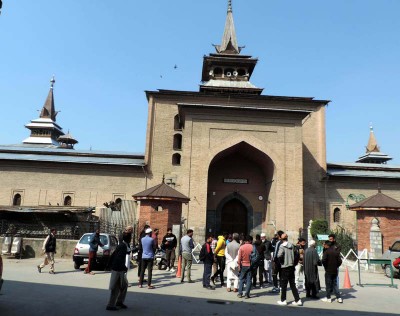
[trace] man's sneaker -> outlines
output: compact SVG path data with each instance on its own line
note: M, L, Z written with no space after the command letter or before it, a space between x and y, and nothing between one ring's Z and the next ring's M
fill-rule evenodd
M274 293L279 293L279 288L275 287L272 287L274 288L270 291Z
M126 305L122 303L117 303L116 306L122 309L127 309L128 308L127 305Z
M320 300L323 302L331 303L332 302L331 298L325 298L327 297L323 298Z
M41 269L42 269L39 264L37 267L39 273L41 273Z
M337 301L339 303L343 303L343 302L342 298L338 298Z
M295 301L292 302L292 305L297 306L302 306L303 305L301 300L300 298L297 302Z
M174 271L175 273L175 269L173 268L172 267L169 271L173 273Z
M168 266L166 270L168 273L170 270L170 268Z
M287 305L286 299L285 301L277 301L277 304L280 305L284 306Z
M53 271L49 271L49 274L55 274L55 272Z

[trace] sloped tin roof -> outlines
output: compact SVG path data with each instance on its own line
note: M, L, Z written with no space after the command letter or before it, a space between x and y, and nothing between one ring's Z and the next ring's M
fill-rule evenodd
M153 187L133 195L133 197L137 200L148 200L152 199L167 200L172 200L181 201L185 203L189 202L191 198L189 198L178 191L169 186L163 182L162 183Z
M368 198L354 204L349 207L349 209L354 211L369 210L400 210L400 201L399 201L388 196L380 192L378 192L378 193Z

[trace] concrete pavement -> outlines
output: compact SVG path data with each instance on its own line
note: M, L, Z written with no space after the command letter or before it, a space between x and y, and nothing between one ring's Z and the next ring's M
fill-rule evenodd
M179 279L169 272L154 270L153 277L153 284L157 288L151 291L145 287L141 289L137 287L137 273L136 269L129 271L128 278L135 285L129 288L125 303L130 308L113 312L105 310L109 295L108 284L111 275L107 272L99 271L94 275L85 275L82 270L78 271L74 269L72 260L58 259L56 263L56 275L49 275L47 266L40 275L36 267L41 261L37 259L18 260L4 259L4 272L3 277L5 281L0 298L0 316L25 315L47 315L51 314L60 315L108 315L113 314L128 315L244 315L252 313L258 315L267 313L271 315L319 315L324 312L333 315L398 315L398 309L399 290L387 287L361 287L356 285L358 278L357 272L350 272L350 277L353 288L348 290L342 289L344 304L305 300L305 294L301 293L304 306L300 307L284 306L278 306L279 295L270 293L270 288L264 289L255 289L251 291L252 298L247 300L237 298L235 293L229 293L218 285L215 291L204 290L201 283L202 265L193 265L193 277L196 282L192 284L185 283L181 284ZM363 283L388 283L389 279L381 274L365 273L361 274ZM289 290L288 295L288 302L294 300ZM342 271L339 276L343 286L344 275ZM395 283L400 285L399 279L395 279ZM319 296L323 297L325 292L321 291ZM321 281L324 273L321 269ZM321 285L324 291L324 281Z

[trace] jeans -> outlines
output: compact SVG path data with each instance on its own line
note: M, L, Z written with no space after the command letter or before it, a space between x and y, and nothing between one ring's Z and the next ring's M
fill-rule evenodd
M193 261L192 255L191 253L183 252L182 255L182 270L181 281L183 281L185 276L185 270L187 267L187 277L188 281L191 281L191 273L192 259Z
M331 294L334 292L336 296L336 298L340 298L341 297L340 294L337 284L337 279L338 275L336 274L329 274L325 273L326 292L327 294L326 293L328 299L331 298Z
M292 266L291 267L283 268L281 270L281 301L285 301L286 300L287 288L288 282L290 285L290 287L292 291L292 293L296 302L300 299L296 286L295 281L295 268L296 267Z
M167 264L167 268L172 268L174 267L175 257L175 249L166 249L166 256Z
M214 279L218 274L220 276L221 284L224 285L224 277L225 263L225 257L223 256L216 256L217 259L218 269L214 275L213 276Z
M141 269L140 274L139 285L142 285L146 268L147 268L148 272L148 286L151 286L152 278L153 263L154 259L152 258L150 259L142 259L141 262Z
M251 280L252 276L252 273L249 266L242 266L241 269L239 279L239 287L238 294L241 295L243 294L243 286L245 282L246 284L246 291L245 295L248 296L250 295L251 286L252 286Z
M204 263L203 281L203 287L210 287L210 280L212 268L213 263Z

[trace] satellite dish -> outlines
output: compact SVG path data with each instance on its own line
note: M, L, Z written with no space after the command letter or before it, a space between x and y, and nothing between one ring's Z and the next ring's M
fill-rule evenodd
M238 72L236 71L234 71L233 74L236 78L238 76Z
M232 75L231 72L227 72L226 76L229 77L233 76Z

